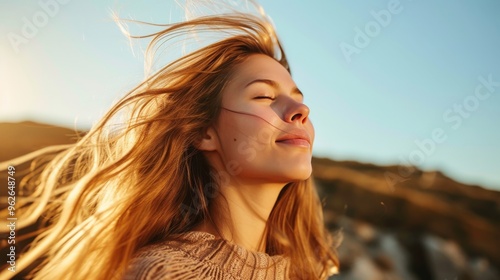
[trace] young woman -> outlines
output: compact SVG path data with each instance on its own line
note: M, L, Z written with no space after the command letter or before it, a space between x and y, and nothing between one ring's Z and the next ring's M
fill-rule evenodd
M18 257L18 271L39 260L44 260L35 273L35 279L325 279L338 264L330 236L324 228L321 205L311 180L311 162L314 131L309 116L309 109L303 102L304 96L292 79L286 58L272 26L264 15L235 13L216 16L206 16L171 25L152 35L151 48L182 34L198 31L214 30L226 36L213 43L185 55L166 66L148 78L113 107L100 122L75 144L61 149L39 174L32 174L26 184L35 186L33 203L25 203L24 225L35 222L38 217L46 218L47 224L28 253ZM126 115L126 122L117 126L117 117ZM4 271L2 277L11 277L11 272Z

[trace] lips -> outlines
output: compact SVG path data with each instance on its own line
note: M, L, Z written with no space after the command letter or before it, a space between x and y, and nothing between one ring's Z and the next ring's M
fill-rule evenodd
M275 142L281 144L285 144L295 146L306 147L310 147L311 145L311 141L309 135L303 130L293 130L295 131L291 131L286 134L279 136Z

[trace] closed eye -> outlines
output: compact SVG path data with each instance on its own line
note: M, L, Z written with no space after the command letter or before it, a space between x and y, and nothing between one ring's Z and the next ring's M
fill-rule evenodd
M264 99L275 100L275 98L271 96L258 96L253 99Z

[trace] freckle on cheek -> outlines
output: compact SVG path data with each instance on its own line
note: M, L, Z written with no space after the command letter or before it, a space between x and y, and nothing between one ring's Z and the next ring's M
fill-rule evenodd
M237 139L235 138L233 138L233 141L237 141Z

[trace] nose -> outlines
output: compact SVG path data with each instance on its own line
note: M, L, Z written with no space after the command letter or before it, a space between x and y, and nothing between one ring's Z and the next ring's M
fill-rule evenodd
M285 114L285 121L290 123L297 122L304 124L307 121L310 110L308 106L302 103L294 101L291 101L290 105L289 105Z

